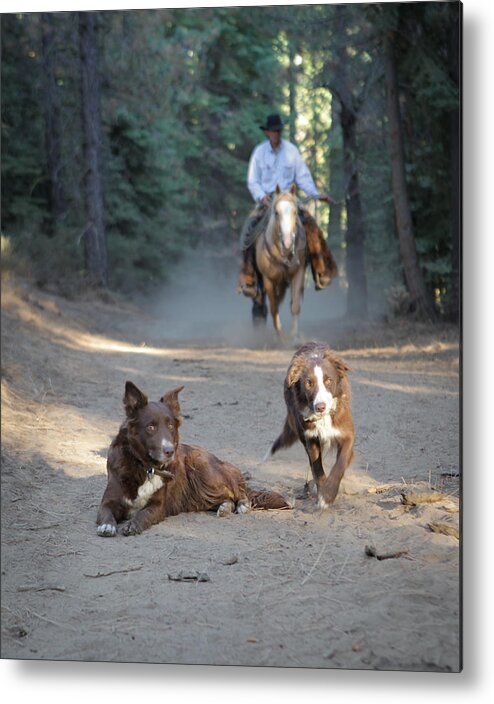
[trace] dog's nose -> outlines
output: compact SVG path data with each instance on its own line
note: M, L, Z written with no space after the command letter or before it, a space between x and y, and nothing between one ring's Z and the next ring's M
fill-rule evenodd
M170 459L173 456L175 448L172 444L167 442L168 443L163 443L162 448L163 453L166 459Z
M319 403L315 404L315 411L320 414L325 412L326 408L326 404L323 402L317 402Z

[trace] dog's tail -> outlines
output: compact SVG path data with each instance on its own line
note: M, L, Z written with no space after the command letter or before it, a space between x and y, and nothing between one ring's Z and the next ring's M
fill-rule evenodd
M296 442L298 438L296 434L289 424L287 417L282 431L278 438L274 442L267 454L265 459L267 459L271 456L275 454L278 450L292 446Z
M248 487L247 490L247 495L251 503L251 508L254 510L261 510L276 509L280 510L293 508L293 502L291 502L280 494L276 492L268 491L260 491L252 489Z

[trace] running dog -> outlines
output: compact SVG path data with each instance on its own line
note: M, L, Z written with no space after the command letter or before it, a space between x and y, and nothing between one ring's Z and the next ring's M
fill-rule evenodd
M309 342L300 347L294 355L289 366L284 384L284 394L287 410L287 415L283 430L270 449L268 457L283 448L292 446L298 439L304 446L308 456L320 508L326 508L335 501L343 474L353 459L354 436L354 428L350 405L351 392L347 374L349 368L346 363L336 357L325 343ZM324 475L323 460L324 452L331 447L336 448L336 461L328 476Z

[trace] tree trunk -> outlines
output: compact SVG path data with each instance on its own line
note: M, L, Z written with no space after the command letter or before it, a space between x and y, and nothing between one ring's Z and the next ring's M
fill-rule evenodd
M403 139L398 93L398 85L392 36L387 35L384 40L384 55L387 96L387 111L389 130L393 196L395 209L395 215L406 285L411 298L412 308L421 316L432 318L434 314L433 307L427 294L422 273L419 267L416 249L414 231L405 173L405 161Z
M95 14L91 12L79 12L79 38L80 52L82 117L84 136L84 190L87 222L84 235L85 247L85 262L88 273L97 285L106 286L108 282L107 251L104 223L103 189L102 185L101 160L102 127L101 122L96 22Z
M295 57L295 52L293 40L289 38L289 67L288 71L289 83L289 107L290 111L289 120L289 141L295 144L296 134L296 69L294 61Z
M42 97L45 128L45 142L48 183L48 204L50 216L50 224L49 228L50 234L56 233L66 212L66 199L64 189L62 162L62 129L59 96L53 66L52 56L54 51L53 34L53 15L49 13L41 13L42 41L42 51L41 60L43 79L43 90Z
M338 199L338 202L331 204L330 208L328 226L328 240L333 249L336 242L339 248L342 239L341 224L342 205L339 201L339 197L343 189L341 184L342 180L342 167L340 159L334 147L334 138L338 123L336 118L335 101L332 99L331 108L331 123L329 133L329 168L328 183L329 193L335 200Z
M356 113L341 101L340 119L343 137L344 167L346 186L345 197L347 216L346 255L346 270L348 282L347 307L347 316L360 319L366 318L368 313L367 298L367 285L364 255L365 235L359 187L359 179L357 167L355 162L356 146Z
M358 115L354 90L349 73L347 48L342 44L336 51L338 81L333 86L333 92L338 98L340 105L340 123L342 132L343 150L343 169L345 181L345 187L344 192L347 218L346 239L346 273L348 285L347 300L347 316L358 319L365 319L368 315L367 292L367 282L365 266L365 231L362 214L358 171L356 162L357 146L356 130ZM340 35L345 36L345 19L341 14L338 24Z

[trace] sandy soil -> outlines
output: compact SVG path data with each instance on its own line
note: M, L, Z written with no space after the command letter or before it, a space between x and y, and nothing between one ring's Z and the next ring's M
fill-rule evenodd
M145 307L86 298L74 300L38 290L23 281L6 281L2 299L2 658L218 664L294 667L459 671L460 657L459 539L429 530L431 522L458 528L459 384L457 330L447 327L432 328L408 323L350 326L334 318L339 289L307 294L301 328L306 337L327 340L352 367L353 409L356 427L356 458L333 508L321 513L311 499L297 498L307 477L308 466L302 447L295 447L264 463L262 459L284 420L282 384L293 349L276 347L270 332L258 338L251 333L248 301L234 296L234 274L221 275L213 270L200 287L181 284L158 293ZM154 398L182 382L183 441L199 444L250 472L257 486L272 487L296 499L294 511L253 513L219 519L213 513L179 515L134 538L101 539L96 535L95 515L106 481L106 450L122 419L121 402L125 380L131 379ZM438 502L404 506L400 493L433 490L446 495ZM191 583L169 580L182 570L206 573L210 581ZM365 554L370 545L380 554L405 553L382 561Z

